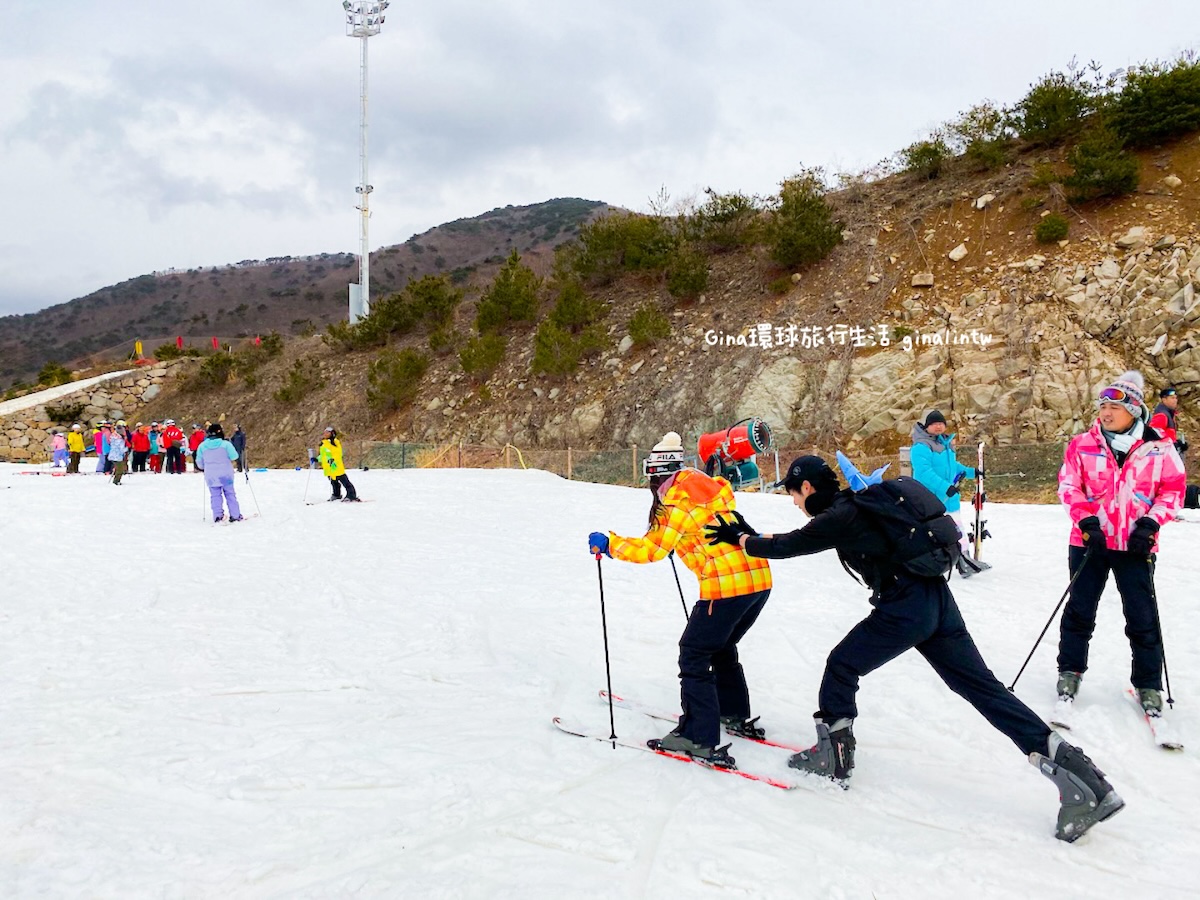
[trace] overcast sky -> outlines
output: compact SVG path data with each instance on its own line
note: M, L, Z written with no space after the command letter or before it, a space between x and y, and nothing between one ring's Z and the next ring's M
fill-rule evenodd
M616 0L586 3L567 0L393 0L381 35L370 38L371 247L393 244L451 219L562 196L578 196L644 210L663 186L674 199L713 189L767 195L804 164L845 172L865 169L981 99L1012 103L1040 76L1078 57L1112 69L1200 46L1195 0L1164 0L1144 8L1123 0L963 2ZM346 36L340 0L136 0L2 0L0 33L0 315L33 311L154 270L224 264L248 258L357 250L359 41Z

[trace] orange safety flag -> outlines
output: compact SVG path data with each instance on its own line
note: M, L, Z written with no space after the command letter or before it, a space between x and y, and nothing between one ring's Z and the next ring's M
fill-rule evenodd
M219 350L219 343L218 338L214 337L212 339L212 346L214 350Z
M261 346L261 338L260 336L256 336L254 341L254 345L257 346Z
M184 342L182 336L177 336L176 345L177 349L182 350L184 345Z

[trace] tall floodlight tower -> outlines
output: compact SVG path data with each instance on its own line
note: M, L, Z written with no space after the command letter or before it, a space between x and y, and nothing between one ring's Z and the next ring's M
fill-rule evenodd
M385 0L342 0L346 16L346 35L361 40L360 80L360 155L361 181L355 189L360 198L358 208L361 214L360 283L349 285L349 320L351 325L370 312L369 250L369 196L373 189L368 180L368 38L379 33L385 20L384 12L390 4Z

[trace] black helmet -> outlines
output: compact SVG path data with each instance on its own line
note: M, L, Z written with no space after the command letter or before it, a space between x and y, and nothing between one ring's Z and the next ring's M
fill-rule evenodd
M224 435L223 429L220 423L215 422L210 424L206 430L207 437L213 437L223 439Z

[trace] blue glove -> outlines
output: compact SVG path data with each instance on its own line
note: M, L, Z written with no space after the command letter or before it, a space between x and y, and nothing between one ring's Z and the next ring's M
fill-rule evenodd
M595 554L603 553L611 558L609 550L609 539L607 534L602 532L592 532L588 538L590 553Z

